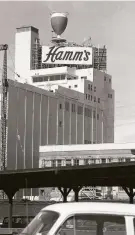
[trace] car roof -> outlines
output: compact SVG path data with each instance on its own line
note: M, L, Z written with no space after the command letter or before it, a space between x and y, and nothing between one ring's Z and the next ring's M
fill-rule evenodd
M84 213L98 213L103 214L101 213L112 214L127 215L131 215L135 216L135 205L131 204L123 203L117 203L93 202L74 202L72 203L68 202L66 203L58 203L51 205L47 206L41 210L43 211L47 210L54 211L55 211L61 214L65 214Z

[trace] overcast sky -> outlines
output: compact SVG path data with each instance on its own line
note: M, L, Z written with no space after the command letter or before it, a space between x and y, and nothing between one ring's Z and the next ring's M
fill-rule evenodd
M83 42L84 38L91 36L93 44L98 45L103 45L105 44L108 49L108 73L112 75L113 87L115 91L115 142L135 142L135 2L83 2L85 1L77 2L39 2L31 2L13 2L0 2L0 43L8 43L12 58L9 54L9 60L8 65L13 68L14 54L14 45L16 28L25 25L31 25L36 27L39 29L40 37L42 44L48 44L50 40L51 36L50 13L52 11L65 11L69 13L68 19L69 19L67 28L63 36L67 38L67 40L74 41L78 43ZM13 78L13 73L9 70L9 75ZM1 55L0 59L2 59Z

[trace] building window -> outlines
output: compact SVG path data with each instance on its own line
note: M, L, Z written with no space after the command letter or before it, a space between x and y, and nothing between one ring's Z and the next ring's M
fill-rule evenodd
M91 117L91 110L87 108L85 108L85 116L90 117Z
M87 93L86 95L86 100L87 98Z
M82 106L78 106L77 111L78 114L82 115L83 113L83 107Z
M88 95L88 100L90 100L90 95Z
M44 168L46 166L45 161L45 160L44 158L41 162L41 168Z
M119 158L118 161L120 162L124 162L124 158Z
M71 159L66 159L66 166L71 166Z
M59 107L61 110L62 108L62 104L60 102Z
M96 159L92 158L94 159L90 159L91 164L95 164L96 163Z
M98 98L98 103L100 103L100 98Z
M89 159L84 159L84 165L89 165Z
M106 81L106 77L104 77L104 81Z
M109 79L109 83L111 83L111 79Z
M87 76L82 76L81 79L87 79Z
M74 85L74 87L78 87L78 85Z
M96 86L94 86L94 92L96 92Z
M91 86L91 92L92 90L92 84Z
M79 159L74 159L74 165L79 165Z
M52 167L56 167L56 160L51 160L51 165Z
M88 84L88 90L90 90L90 84Z
M65 102L65 110L68 111L69 111L69 102Z
M60 75L60 79L63 80L65 80L65 75Z
M112 98L112 94L108 94L108 98Z
M71 88L71 86L68 87Z
M99 114L97 114L97 120L99 120Z
M72 112L75 112L75 104L72 104Z
M106 163L106 159L104 158L102 158L101 161L101 163Z
M94 102L96 102L96 97L94 97Z
M57 167L61 167L62 165L62 160L58 159L57 162Z
M59 127L62 127L62 121L59 121Z
M92 94L91 96L91 102L92 100Z

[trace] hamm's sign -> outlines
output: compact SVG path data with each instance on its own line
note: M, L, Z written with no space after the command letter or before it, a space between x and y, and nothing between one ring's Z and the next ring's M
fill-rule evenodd
M46 46L43 46L42 49L42 63L49 64L69 64L92 65L92 48L86 47L74 47L54 46L50 47Z

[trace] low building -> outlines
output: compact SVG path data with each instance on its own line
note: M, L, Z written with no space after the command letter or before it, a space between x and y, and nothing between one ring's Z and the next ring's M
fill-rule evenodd
M88 144L84 145L66 145L62 146L58 145L48 146L40 146L39 153L40 151L39 160L39 166L40 168L49 167L54 167L73 166L96 164L102 164L118 162L126 162L135 161L135 147L134 143L122 144L113 144L107 143L109 144L96 144L92 145ZM103 199L111 196L111 197L115 199L128 199L128 195L125 192L122 187L103 187L99 189L101 189ZM39 192L39 196L41 199L44 191L45 193L45 189L41 188ZM89 191L93 192L93 187L89 187Z

